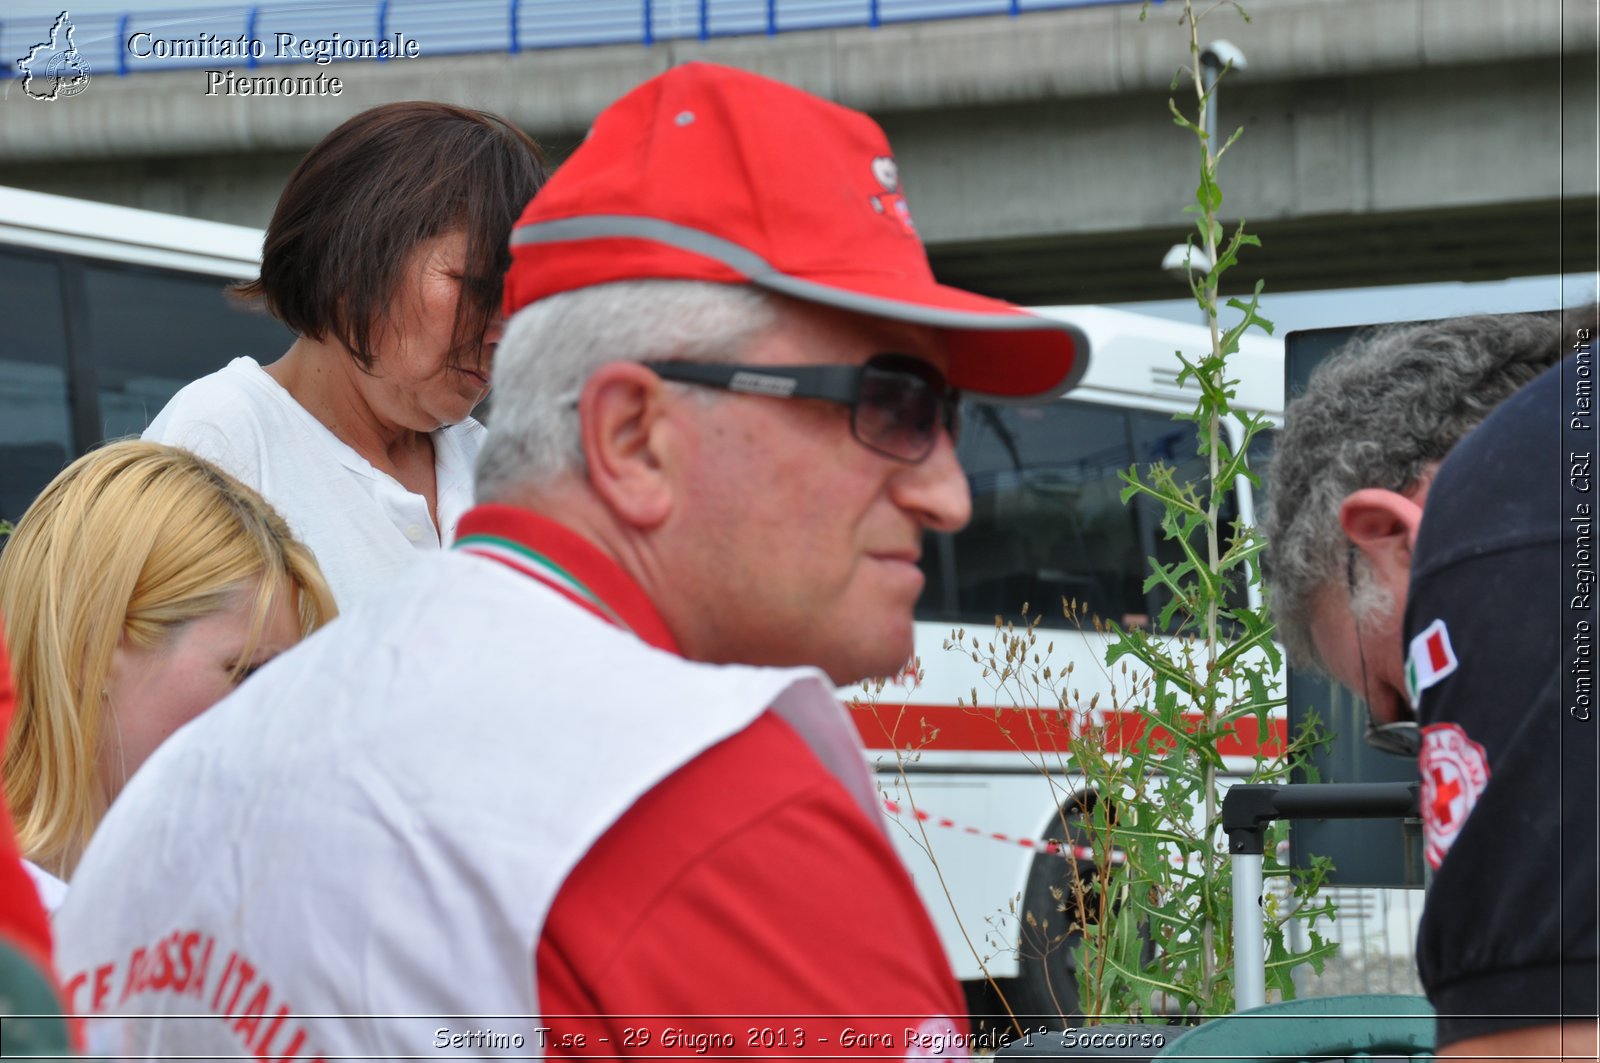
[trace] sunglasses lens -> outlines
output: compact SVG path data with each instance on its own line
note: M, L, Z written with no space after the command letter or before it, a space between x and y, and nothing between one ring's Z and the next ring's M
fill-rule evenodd
M955 392L947 388L935 369L926 363L908 357L880 356L864 368L853 416L853 429L858 440L870 448L892 457L911 462L923 460L933 448L941 420L954 437L956 423L954 413Z

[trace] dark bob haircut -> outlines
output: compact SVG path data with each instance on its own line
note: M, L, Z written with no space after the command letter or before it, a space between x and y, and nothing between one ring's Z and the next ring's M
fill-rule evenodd
M357 114L326 135L299 163L285 187L266 232L259 278L233 288L236 296L263 300L270 313L297 333L318 340L332 337L343 344L365 371L374 368L373 342L406 275L410 255L422 242L459 229L467 233L467 257L449 357L452 365L473 350L500 309L502 278L510 263L508 240L513 223L546 178L543 156L533 140L503 117L437 102L412 101L381 105Z

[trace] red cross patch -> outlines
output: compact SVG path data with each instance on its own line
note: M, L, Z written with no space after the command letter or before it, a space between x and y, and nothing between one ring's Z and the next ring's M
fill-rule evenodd
M1456 723L1444 723L1423 727L1419 760L1422 785L1420 799L1424 830L1424 854L1430 866L1437 871L1488 781L1489 769L1485 750Z

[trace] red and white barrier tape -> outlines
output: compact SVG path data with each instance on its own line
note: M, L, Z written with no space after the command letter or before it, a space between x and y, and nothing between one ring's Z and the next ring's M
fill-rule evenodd
M1023 837L1014 837L998 832L988 831L974 826L958 824L952 819L934 816L920 808L903 807L900 803L886 797L883 801L885 812L897 817L910 812L919 821L970 835L984 837L1003 843L1017 845L1027 849L1065 856L1080 860L1096 860L1096 855L1092 847L1080 845L1066 845L1053 841L1044 841ZM1123 853L1115 852L1112 856L1112 863L1119 864L1125 861Z

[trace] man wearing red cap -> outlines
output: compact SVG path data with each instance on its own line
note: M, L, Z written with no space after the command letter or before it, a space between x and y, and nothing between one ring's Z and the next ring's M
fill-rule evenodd
M832 688L901 670L910 655L922 533L961 528L971 504L954 449L959 389L1016 398L1058 394L1084 371L1083 341L1054 322L934 282L883 134L867 117L742 71L692 63L649 81L600 115L588 139L529 206L515 231L493 425L478 471L478 508L462 519L455 551L369 598L170 741L125 790L80 867L60 921L64 967L86 1010L164 1016L127 1025L128 1045L145 1053L562 1055L959 1056L971 1043L944 953L885 832L863 750ZM169 829L174 794L206 796Z

